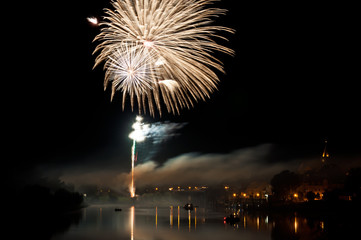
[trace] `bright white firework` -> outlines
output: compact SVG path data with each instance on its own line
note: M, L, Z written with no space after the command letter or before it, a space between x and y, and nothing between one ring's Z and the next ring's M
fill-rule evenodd
M129 135L129 138L133 140L131 152L131 166L132 164L131 173L131 183L129 187L130 195L133 199L135 196L135 178L134 174L135 168L135 164L137 156L137 143L145 141L147 139L151 139L154 146L172 137L178 135L174 132L182 128L186 123L159 122L150 124L144 124L142 116L137 116L136 120L132 126L133 130ZM149 159L155 151L153 148L153 152L147 153L147 158Z
M129 134L129 138L137 142L141 142L145 140L149 132L149 125L147 124L142 123L142 117L138 116L136 118L136 122L132 125L133 131Z
M98 25L98 19L95 17L88 17L87 20L88 22L94 25Z
M139 103L145 96L146 98L148 92L152 91L153 87L153 79L156 75L158 66L153 63L154 57L153 58L154 53L148 51L148 50L133 43L123 43L109 56L105 66L106 71L105 75L104 90L111 81L112 89L111 101L116 91L121 90L123 93L123 110L124 108L126 96L130 96L132 109L134 106L134 100L136 97ZM138 104L140 109L142 105Z
M131 101L137 99L140 113L148 108L153 116L157 108L161 115L162 101L166 107L168 112L179 113L180 109L193 107L193 101L206 100L216 88L219 80L214 70L224 72L221 61L215 58L213 54L216 51L232 55L235 54L232 50L215 42L216 38L226 39L216 32L234 32L232 29L220 26L214 26L212 19L226 12L226 10L215 8L207 8L206 6L218 0L112 0L114 10L106 9L105 22L101 23L101 33L94 39L100 41L94 52L100 52L96 59L95 66L104 61L107 72L105 79L105 87L112 80L112 97L117 90L123 91L123 109L126 94L130 95ZM122 58L130 56L123 51L134 51L129 49L136 48L137 53L144 54L143 58L146 62L147 77L138 78L137 84L133 84L131 80L137 80L134 78L128 78L129 81L118 81L126 77L118 77L119 69L114 66L119 56ZM164 80L171 80L177 82L170 89L167 84L159 84ZM114 88L114 82L123 82L118 87ZM123 48L124 44L131 44L129 48ZM144 85L139 81L145 81ZM133 71L128 72L129 76ZM132 101L132 110L134 105Z
M177 82L173 80L161 80L163 81L159 81L160 86L161 85L164 85L166 87L171 91L172 91L178 87L179 86Z
M129 138L133 139L133 143L131 153L131 162L132 166L131 171L131 184L129 187L131 199L135 197L135 181L134 176L136 152L136 142L140 142L145 140L148 132L149 126L142 123L142 117L138 116L136 118L136 122L132 125L133 131L129 134Z

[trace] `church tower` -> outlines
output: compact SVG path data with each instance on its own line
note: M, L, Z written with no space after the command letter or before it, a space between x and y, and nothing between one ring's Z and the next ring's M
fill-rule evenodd
M323 166L328 164L329 162L330 157L328 152L327 151L327 140L325 140L325 146L321 157L321 161Z

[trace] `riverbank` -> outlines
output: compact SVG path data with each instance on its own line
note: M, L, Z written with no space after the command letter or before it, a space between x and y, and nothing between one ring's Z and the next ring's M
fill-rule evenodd
M290 203L270 203L264 210L269 211L267 212L289 213L296 212L300 214L311 215L337 215L341 214L343 215L347 214L352 215L361 213L361 205L359 202L347 201L310 201L312 202Z

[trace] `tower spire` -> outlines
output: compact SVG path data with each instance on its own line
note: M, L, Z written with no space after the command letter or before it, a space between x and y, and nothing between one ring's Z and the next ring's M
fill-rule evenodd
M322 165L323 163L324 165L328 163L329 161L328 162L330 155L329 157L329 153L327 151L327 140L325 140L325 145L321 158Z

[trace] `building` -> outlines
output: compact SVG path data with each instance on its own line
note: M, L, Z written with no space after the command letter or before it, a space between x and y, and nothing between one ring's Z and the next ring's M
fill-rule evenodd
M327 148L327 139L320 159L320 168L311 169L302 174L302 179L301 183L294 191L294 193L290 193L290 197L293 201L297 202L308 201L308 198L313 195L307 194L311 192L314 194L314 200L322 200L324 197L324 193L343 188L344 174L337 165L332 162L330 155Z
M327 151L327 140L325 140L325 146L323 152L321 156L321 162L323 166L325 166L329 164L330 162L330 156L328 152Z

